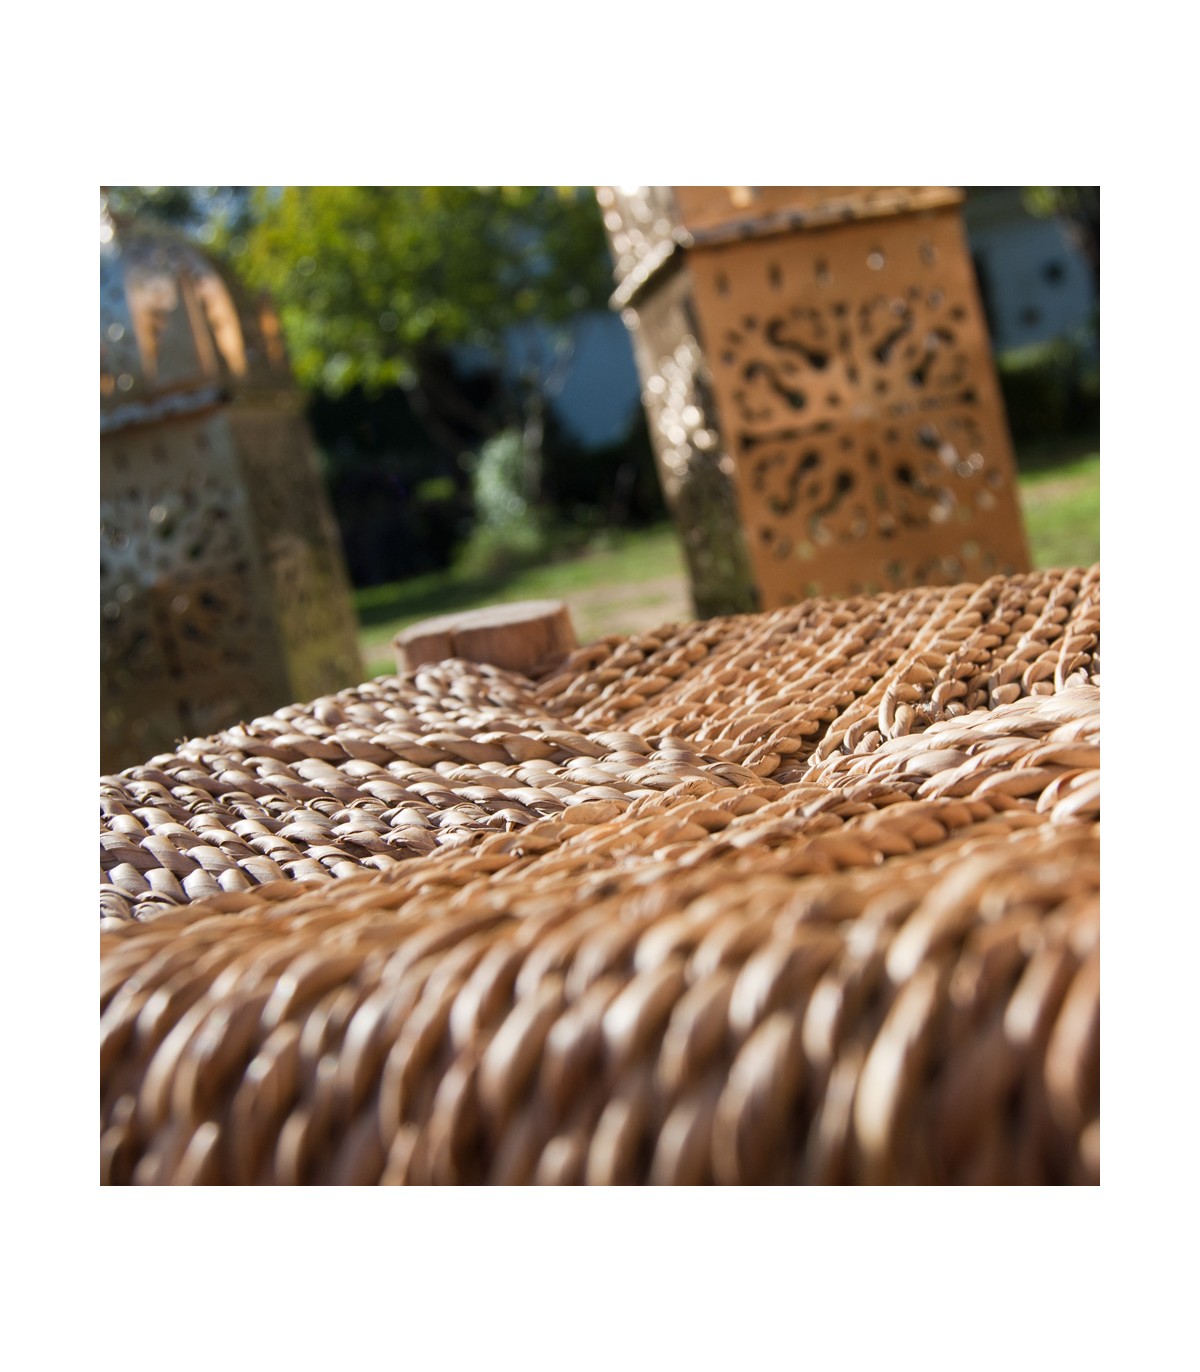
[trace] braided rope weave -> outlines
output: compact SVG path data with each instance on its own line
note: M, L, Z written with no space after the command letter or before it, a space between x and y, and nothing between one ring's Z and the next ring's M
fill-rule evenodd
M583 648L543 682L455 662L372 683L229 730L103 782L101 1171L104 1181L359 1182L1097 1182L1099 1172L1099 578L1097 569L996 579L978 587L918 590L681 626Z

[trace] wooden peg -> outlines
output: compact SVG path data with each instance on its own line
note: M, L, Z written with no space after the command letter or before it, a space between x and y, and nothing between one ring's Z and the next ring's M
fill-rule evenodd
M530 676L541 675L561 662L578 644L567 606L561 601L541 600L510 603L428 619L399 632L393 641L399 671L410 670L421 664L452 658L490 664Z

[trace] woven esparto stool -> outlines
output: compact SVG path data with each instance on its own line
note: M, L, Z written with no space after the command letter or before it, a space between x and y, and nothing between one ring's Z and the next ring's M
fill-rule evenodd
M1095 570L1039 573L957 588L929 588L684 625L583 647L540 680L460 659L430 664L235 727L102 781L101 1170L108 1182L1094 1182L1099 1180L1099 576Z

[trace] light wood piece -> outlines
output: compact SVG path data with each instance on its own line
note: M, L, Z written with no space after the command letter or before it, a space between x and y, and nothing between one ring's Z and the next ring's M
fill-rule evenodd
M490 664L536 677L561 661L578 645L567 605L560 601L541 600L517 602L433 618L402 630L394 640L398 671L410 670L422 664L452 658Z

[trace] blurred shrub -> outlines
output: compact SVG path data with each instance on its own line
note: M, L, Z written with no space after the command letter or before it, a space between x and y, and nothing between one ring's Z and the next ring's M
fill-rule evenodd
M1084 340L1058 339L1007 351L996 357L999 379L1012 437L1018 441L1090 431L1099 427L1099 367L1093 348Z
M499 577L546 559L553 552L548 513L536 501L540 455L528 450L519 431L507 428L485 441L473 462L471 481L474 510L474 526L456 561L472 576Z
M643 414L639 406L626 439L598 450L584 447L559 420L552 406L546 412L539 470L513 429L503 429L464 462L431 438L408 393L396 388L373 396L356 387L339 397L314 395L308 409L353 585L367 587L443 569L462 558L481 575L492 576L577 551L612 532L665 519L665 509ZM456 392L491 423L499 425L502 406L493 380L486 376L452 376ZM463 434L460 440L467 449L475 446Z
M503 528L522 525L530 511L530 495L536 479L534 455L528 452L519 433L510 429L496 434L483 444L474 465L472 488L477 525Z
M541 454L529 453L516 430L504 430L482 445L471 474L475 524L457 560L471 575L500 576L518 569L577 554L626 528L658 521L667 516L643 414L639 408L627 439L600 449L587 449L572 438L551 409L547 411Z

